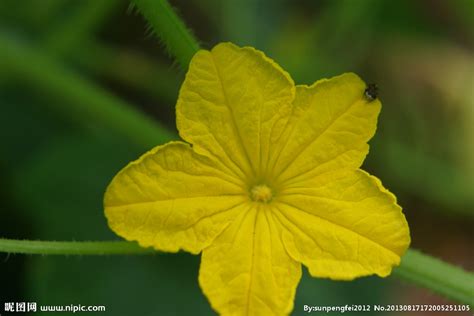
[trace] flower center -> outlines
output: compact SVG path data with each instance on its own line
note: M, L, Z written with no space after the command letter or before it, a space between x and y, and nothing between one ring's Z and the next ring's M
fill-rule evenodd
M273 196L272 191L267 185L263 184L259 185L256 185L251 189L250 194L252 200L259 202L267 203L271 200Z

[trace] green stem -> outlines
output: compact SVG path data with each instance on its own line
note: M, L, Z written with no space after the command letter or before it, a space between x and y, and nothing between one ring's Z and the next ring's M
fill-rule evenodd
M474 274L465 271L460 268L414 250L410 248L402 259L401 265L394 270L392 275L396 277L419 286L426 288L460 303L473 304L474 284ZM140 254L151 254L157 252L150 248L141 248L136 243L123 241L119 242L112 241L106 242L73 242L39 241L0 239L0 252L24 254L65 255L117 255Z
M98 123L103 127L116 131L136 144L149 148L177 137L151 118L141 113L119 98L91 83L76 73L68 69L45 54L31 46L11 39L0 33L0 69L10 75L15 75L22 83L26 82L43 93L48 93L56 98L60 98L64 102L50 102L50 107L56 110L87 127Z
M175 58L183 69L187 69L192 56L199 50L199 45L196 39L190 31L186 27L184 23L166 0L132 0L138 9L144 16L150 24L155 32L164 43L169 54Z
M402 259L401 265L393 271L393 275L406 281L425 288L461 303L474 305L474 274L470 272L465 271L459 267L449 264L438 259L427 255L415 250L409 249Z
M142 254L149 254L156 253L156 251L150 248L143 248L135 243L123 241L97 241L75 242L45 241L18 240L4 239L0 239L0 252L14 253L19 254L31 254L54 255L119 255Z

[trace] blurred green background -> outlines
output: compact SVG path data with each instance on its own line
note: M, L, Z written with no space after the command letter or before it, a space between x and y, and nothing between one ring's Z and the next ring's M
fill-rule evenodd
M354 71L367 81L378 83L383 107L376 136L371 142L371 151L363 167L380 177L386 186L397 195L410 224L414 248L471 270L474 266L472 243L474 202L474 0L423 0L413 1L369 0L305 1L235 0L171 1L206 49L221 41L254 46L264 51L289 72L297 83L309 84L320 78ZM174 107L184 74L147 30L147 23L122 0L0 0L0 236L7 238L51 240L105 240L118 239L108 228L102 211L102 195L109 181L123 166L166 138L149 136L150 141L145 144L132 137L126 137L119 126L93 114L95 110L111 106L130 107L157 121L175 133ZM196 283L200 257L182 253L147 256L59 257L0 255L0 303L32 300L45 305L106 305L108 315L214 315ZM419 304L452 303L440 297L391 277L384 279L369 277L350 282L337 282L311 278L305 273L297 293L293 315L303 315L303 305L386 304Z

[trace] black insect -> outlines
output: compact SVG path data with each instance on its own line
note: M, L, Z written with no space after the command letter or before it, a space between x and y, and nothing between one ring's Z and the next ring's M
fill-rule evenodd
M366 90L365 88L364 95L365 97L369 102L374 100L377 98L378 94L378 88L376 84L368 84Z

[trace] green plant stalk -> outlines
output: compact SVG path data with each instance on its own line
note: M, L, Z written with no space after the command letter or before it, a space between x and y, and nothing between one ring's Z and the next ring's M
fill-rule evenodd
M199 45L196 39L190 31L186 27L184 23L166 0L131 0L150 24L155 34L161 39L170 55L174 57L183 69L186 70L192 57L199 49Z
M149 148L176 138L176 135L165 128L149 117L136 110L128 104L112 94L91 83L80 75L66 68L46 54L31 46L11 39L0 33L0 69L5 73L16 76L21 83L26 82L43 93L62 99L63 102L51 102L49 106L53 109L81 123L86 127L96 124L119 133L125 138L145 148Z
M434 292L442 295L458 302L467 304L474 305L474 274L463 270L462 268L449 264L441 260L422 253L416 250L410 249L406 253L402 259L401 265L393 271L392 275L413 284L429 289Z
M157 253L153 248L142 248L137 243L122 241L94 241L72 242L50 241L13 240L0 238L0 252L19 254L30 254L53 255L129 255L148 254Z
M474 285L474 275L457 267L427 255L423 254L415 250L409 249L402 259L401 265L394 270L392 275L406 281L425 288L459 302L469 304L473 304ZM0 252L22 254L63 255L117 255L140 254L147 254L158 253L154 249L148 248L141 248L136 243L123 241L111 242L73 242L39 241L0 239Z

